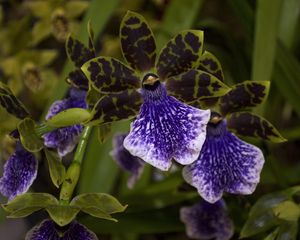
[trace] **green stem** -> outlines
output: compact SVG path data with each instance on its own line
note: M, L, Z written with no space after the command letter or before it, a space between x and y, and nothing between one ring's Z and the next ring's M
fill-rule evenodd
M73 192L78 182L80 174L81 168L81 163L83 159L85 151L92 128L91 126L86 126L84 129L78 144L76 150L73 161L69 167L67 171L66 176L61 188L60 195L60 202L63 204L67 204L70 200L73 194Z

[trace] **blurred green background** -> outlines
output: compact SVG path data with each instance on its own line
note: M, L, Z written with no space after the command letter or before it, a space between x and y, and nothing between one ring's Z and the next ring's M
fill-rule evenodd
M256 111L272 122L289 142L277 145L259 141L253 142L263 149L266 159L261 181L253 196L225 196L235 226L236 235L232 239L237 239L241 228L245 222L250 208L257 199L264 194L300 184L300 121L300 0L132 0L120 0L62 1L56 0L34 1L1 0L0 5L0 71L1 81L7 83L18 97L22 99L37 121L42 120L52 101L63 98L68 88L65 79L74 66L67 59L63 43L70 32L83 41L87 41L88 35L86 29L87 23L90 19L96 38L96 49L100 50L96 55L108 55L122 59L118 35L120 21L127 10L137 11L145 17L154 31L159 49L178 32L185 29L200 29L205 31L204 48L210 51L220 59L225 75L225 82L230 85L247 80L271 80L271 88L268 100ZM76 193L95 192L104 192L113 194L123 203L128 203L129 207L126 212L116 216L118 223L113 223L89 217L83 214L79 216L79 220L84 223L102 239L123 240L166 240L187 239L184 232L184 226L179 219L179 206L188 205L199 199L195 192L185 191L187 187L183 182L180 172L163 174L147 166L141 179L133 190L129 190L126 185L127 174L121 171L109 155L111 148L111 137L103 144L99 144L95 130L89 143L78 188ZM48 215L44 213L35 214L25 219L18 220L5 218L4 213L0 209L0 239L11 240L23 239L26 231ZM13 144L6 134L15 128L17 120L0 109L0 160L4 163L13 148ZM56 194L57 190L52 186L45 160L40 155L39 174L32 188L36 192L48 192ZM129 122L114 124L114 132L128 130ZM69 156L64 160L67 162L73 156ZM259 237L250 239L263 239Z

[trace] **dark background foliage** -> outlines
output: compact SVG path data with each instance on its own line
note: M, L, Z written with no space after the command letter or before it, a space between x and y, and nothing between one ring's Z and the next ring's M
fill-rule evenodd
M1 1L0 24L0 71L1 81L6 82L28 108L37 121L43 118L49 106L54 100L62 98L66 93L68 86L64 80L73 66L67 59L63 42L70 31L81 40L87 41L86 25L90 19L95 32L97 49L102 49L96 55L107 55L121 58L118 34L120 21L127 10L134 10L143 15L154 30L159 48L177 32L186 29L201 29L205 31L205 47L220 59L224 70L225 81L229 86L246 80L271 80L270 98L255 112L262 115L275 125L288 142L280 144L275 144L249 139L263 149L266 159L260 183L252 196L225 196L231 216L235 224L235 234L233 239L237 239L241 229L247 219L250 208L260 197L268 193L285 189L300 184L299 140L300 136L299 118L300 114L300 64L299 59L300 49L299 32L300 0L125 0L61 1L57 0L37 1L12 1ZM179 220L178 212L181 206L190 205L200 197L184 183L179 172L163 174L148 166L134 190L129 190L126 186L127 174L121 171L109 155L111 148L111 138L101 145L98 141L96 132L93 132L84 161L77 193L94 192L106 192L115 195L121 202L130 204L126 212L118 215L119 223L112 223L82 215L78 218L103 239L124 240L187 239L184 233L184 226ZM0 211L0 238L8 240L22 239L26 230L45 217L45 213L35 214L25 219L15 220L6 220L4 212ZM0 109L0 159L3 164L13 149L13 144L6 134L15 128L17 120ZM39 175L32 188L35 191L57 193L50 180L44 156L39 156ZM129 122L114 124L114 132L128 130ZM248 239L263 239L264 234ZM72 156L65 158L66 164Z

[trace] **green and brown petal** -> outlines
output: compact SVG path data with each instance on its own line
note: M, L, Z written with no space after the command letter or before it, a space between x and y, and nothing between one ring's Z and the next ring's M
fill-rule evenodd
M128 11L124 17L121 24L120 29L120 35L122 51L125 58L131 67L141 72L145 72L153 68L155 64L156 56L156 46L154 36L144 17L134 12Z
M66 79L67 83L76 88L87 91L88 89L88 80L87 78L81 70L82 69L76 69L72 71L69 74L68 78Z
M4 108L5 108L7 112L11 114L20 119L24 119L25 117L29 116L29 114L27 110L23 104L17 99L8 86L1 82L0 83L0 105Z
M231 89L213 75L203 71L199 70L191 69L191 70L170 78L166 81L166 85L167 91L178 99L185 102L189 103L210 97L217 97L222 96L227 93Z
M156 64L157 72L161 80L165 80L166 78L180 74L190 69L195 68L199 65L199 58L202 54L203 40L203 32L199 30L188 30L180 33L170 40L166 45L161 51Z
M270 83L269 81L246 81L242 83L233 86L232 90L220 99L220 109L222 114L225 115L232 112L240 111L244 109L255 107L264 101L268 95Z
M123 91L127 89L132 89L140 87L140 80L133 70L122 63L118 60L110 57L99 57L91 60L86 63L82 66L82 70L85 74L94 88L100 92L106 93L113 92L119 92Z
M106 123L127 119L131 118L136 116L139 111L140 107L142 103L142 98L140 94L135 90L126 90L119 93L113 93L103 96L97 103L94 107L91 113L92 117L88 122L88 124L96 125Z
M218 59L211 53L207 51L204 51L204 52L200 58L199 63L198 69L206 71L211 74L218 78L219 80L224 81L224 77L222 67Z
M76 67L80 68L84 63L91 59L95 57L95 54L94 49L87 48L83 43L76 39L71 36L69 36L66 42L66 47L67 53L72 62L74 63Z
M239 135L250 137L256 137L276 143L285 142L286 140L287 139L283 138L276 128L269 122L265 119L257 115L253 114L249 112L238 112L230 114L227 118L227 125L231 130Z

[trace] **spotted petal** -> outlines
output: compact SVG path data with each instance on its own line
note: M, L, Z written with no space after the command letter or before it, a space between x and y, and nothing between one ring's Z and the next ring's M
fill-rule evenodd
M257 106L263 102L267 98L269 90L270 85L270 81L243 81L245 82L233 86L232 90L230 91L220 99L220 108L223 115L225 115L228 113L240 111L244 109L252 108Z
M261 150L255 146L247 143L241 140L227 130L225 120L215 126L210 123L207 129L207 137L197 161L183 169L183 176L186 181L193 186L196 187L200 195L208 202L213 203L219 200L222 196L223 192L227 192L237 194L251 194L255 189L259 181L261 172L264 162L264 157Z
M67 79L66 78L67 83L76 88L86 91L88 90L88 80L84 73L80 70L82 69L75 69L75 70L70 72Z
M69 225L68 226L66 230L59 229L52 220L48 219L46 219L39 224L32 228L27 234L25 240L98 240L97 236L83 225L75 221L73 222Z
M206 125L210 116L210 110L203 111L187 105L170 96L165 93L159 93L159 98L155 99L156 92L150 92L144 96L144 103L142 104L140 112L136 119L131 125L131 129L129 134L124 141L124 146L131 154L140 158L157 168L165 171L169 169L171 165L171 159L173 158L178 162L182 164L189 164L196 160L198 156L206 136ZM157 91L165 91L163 84Z
M120 35L122 50L124 57L130 65L133 68L141 72L146 72L153 68L155 63L156 57L156 46L154 37L152 32L146 21L143 17L135 12L127 11L127 12L122 21L120 28Z
M111 153L112 156L119 166L126 171L127 171L131 173L130 179L129 177L127 184L129 188L132 188L140 176L143 170L144 164L144 162L139 158L132 155L124 148L123 143L124 140L127 135L128 134L118 134L114 136L113 141L113 149Z
M134 90L128 90L118 93L114 93L103 96L96 104L91 112L92 116L90 120L90 124L100 124L112 122L121 120L131 118L136 116L139 110L142 103L142 99L141 94Z
M187 30L189 31L184 31L175 36L172 40L169 41L166 45L161 51L156 64L157 72L161 80L163 80L169 77L177 75L187 71L198 66L199 58L202 54L203 38L203 32L199 30Z
M205 71L213 75L221 81L224 81L224 76L223 72L222 67L219 61L213 54L208 51L204 51L200 58L198 67L196 68Z
M227 93L231 89L228 87L217 78L211 74L208 73L201 70L197 70L191 69L191 70L176 76L169 78L166 82L166 87L169 93L174 96L178 99L185 102L190 103L206 98L211 97L216 97L221 96Z
M233 224L227 213L226 208L225 202L223 200L219 200L217 203L211 204L205 201L202 201L190 207L182 207L180 210L180 217L181 221L185 224L186 228L186 232L188 237L194 239L204 239L229 240L232 236L234 232L233 229Z
M82 69L85 74L94 88L100 92L106 93L113 92L119 92L124 90L138 88L140 85L140 80L139 78L132 69L123 64L118 60L113 58L107 57L99 57L91 60L83 65Z
M18 146L14 154L10 156L10 157L5 164L2 178L0 180L0 190L1 194L7 197L11 200L16 196L25 193L29 188L31 186L37 175L38 163L33 154L25 150L20 146Z

